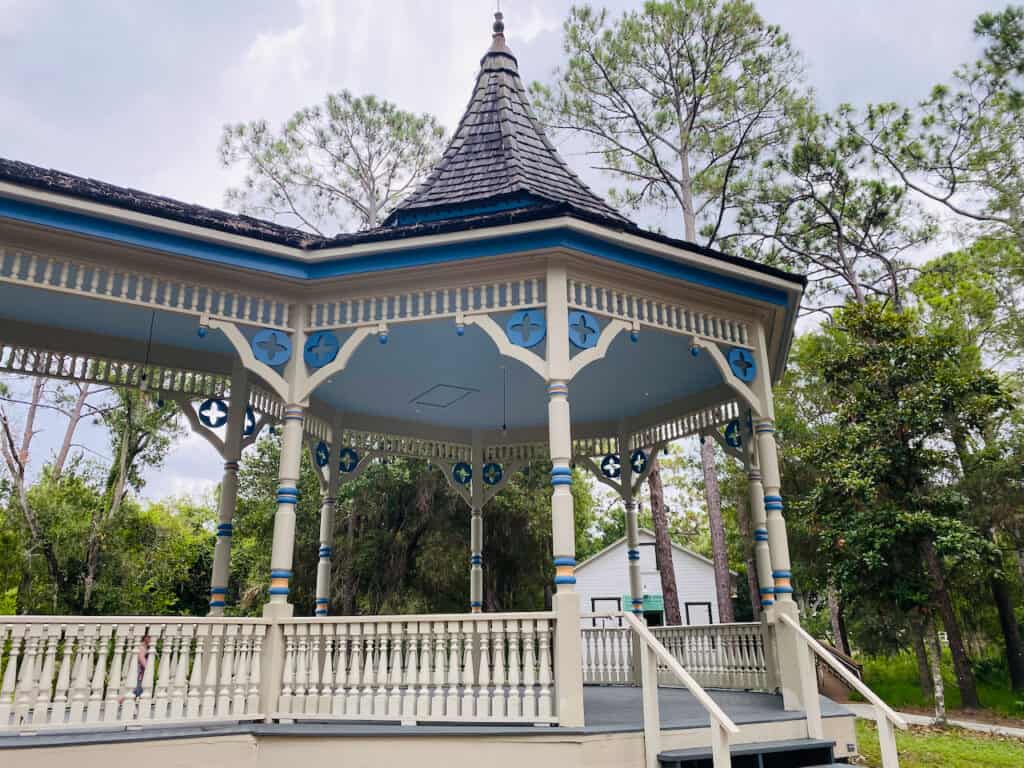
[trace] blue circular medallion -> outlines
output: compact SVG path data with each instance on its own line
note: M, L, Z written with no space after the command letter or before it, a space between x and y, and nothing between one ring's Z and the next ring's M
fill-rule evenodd
M459 462L453 467L452 474L455 481L461 485L467 485L471 481L473 474L472 467L467 462Z
M251 346L253 353L257 360L272 367L286 364L291 356L292 347L290 337L283 332L273 329L262 329L253 336Z
M724 438L727 445L734 448L740 448L742 444L741 430L741 426L738 419L734 419L727 424L724 434Z
M755 378L757 370L755 361L751 352L742 348L732 348L728 354L728 360L730 368L734 375L743 382L751 382Z
M648 465L648 455L641 449L637 449L632 452L630 459L632 469L634 473L639 474L643 473L646 469Z
M354 471L359 462L359 455L353 448L349 447L343 449L340 453L340 458L339 467L341 471L346 473Z
M329 447L324 441L320 441L315 448L315 460L318 467L324 467L328 465L330 457L330 452Z
M610 479L618 478L621 474L621 462L619 454L607 454L602 460L600 466L601 471L604 476Z
M568 313L569 339L574 346L581 349L587 349L596 346L601 332L597 319L588 313L581 311L573 311Z
M500 464L492 462L491 463L485 464L483 468L483 480L485 484L493 486L499 483L503 477L503 470Z
M198 415L200 422L207 427L214 428L218 428L224 425L228 419L228 407L224 400L216 398L210 398L205 401L199 406Z
M340 343L336 335L330 331L324 331L311 334L307 337L304 347L304 360L307 366L313 369L318 369L334 361L340 348Z
M513 314L506 323L506 332L509 339L512 343L522 347L528 348L538 345L546 336L546 323L544 315L540 310L528 309Z

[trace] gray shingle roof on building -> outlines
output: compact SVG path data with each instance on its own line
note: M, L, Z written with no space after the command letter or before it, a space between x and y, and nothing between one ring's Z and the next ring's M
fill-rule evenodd
M403 224L428 212L449 211L454 218L467 209L503 202L512 207L523 207L538 203L565 203L574 209L620 223L629 221L588 188L571 170L548 139L530 107L525 88L519 76L517 60L506 44L499 12L496 16L492 45L483 58L471 99L450 143L438 164L423 183L392 212L385 224Z

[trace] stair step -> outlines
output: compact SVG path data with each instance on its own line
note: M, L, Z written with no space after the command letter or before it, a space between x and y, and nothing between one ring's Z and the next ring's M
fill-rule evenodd
M809 738L734 744L730 745L730 753L733 758L741 758L733 764L739 766L748 764L752 766L772 765L783 766L787 768L824 768L841 764L835 763L833 750L835 745L833 741ZM659 754L658 758L662 768L700 768L711 763L712 753L709 746L665 751Z

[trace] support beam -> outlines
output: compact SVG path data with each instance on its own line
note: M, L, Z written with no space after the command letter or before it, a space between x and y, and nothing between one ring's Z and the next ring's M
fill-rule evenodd
M572 447L568 381L570 376L567 293L567 277L564 265L554 263L548 267L547 280L548 305L547 310L547 337L549 450L552 462L552 545L556 575L554 580L556 589L552 607L556 615L555 652L555 673L560 725L568 727L584 726L581 634L579 600L575 590L575 533L571 467Z
M222 616L224 612L230 568L230 556L233 533L233 518L237 502L238 472L249 393L247 371L240 365L236 365L232 375L226 435L223 441L221 454L224 461L224 469L221 482L214 558L211 577L209 616ZM192 413L191 405L187 403L183 407Z
M638 511L634 496L632 464L630 458L633 449L629 437L629 431L623 427L620 427L618 442L620 457L620 493L625 507L625 523L627 543L627 563L631 603L630 610L638 616L643 616L643 589L640 568L639 534Z
M484 456L482 436L479 430L474 430L472 437L472 452L471 463L473 474L471 485L471 537L470 578L470 609L472 613L481 613L483 606L483 578L482 565L483 529L482 510L484 502L484 487L483 476Z
M322 495L315 606L315 615L320 616L327 616L330 611L334 522L340 475L340 452L341 448L335 435L340 438L341 430L337 422L332 429L332 439L326 471L326 482L322 486Z

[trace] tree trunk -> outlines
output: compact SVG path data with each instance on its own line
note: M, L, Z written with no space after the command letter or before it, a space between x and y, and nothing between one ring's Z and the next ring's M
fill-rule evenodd
M931 675L934 703L935 719L937 723L946 723L946 710L944 690L944 683L941 671L941 664L942 654L937 629L933 621L929 620L927 624L928 656Z
M919 679L919 685L924 699L934 698L934 690L931 670L926 643L925 635L928 630L923 617L916 611L912 611L909 622L911 640L917 663Z
M997 609L1004 641L1005 649L1012 689L1016 691L1024 690L1024 649L1022 649L1021 639L1008 584L1001 574L997 573L990 580L992 592Z
M842 613L842 608L837 590L834 585L830 583L827 590L827 597L829 609L831 626L833 634L833 641L836 648L848 656L852 655L844 624Z
M61 446L51 468L51 476L55 481L59 480L68 457L75 433L83 417L83 410L87 399L90 393L90 383L79 384L79 393L68 416L68 421Z
M676 582L669 529L664 500L664 494L656 452L652 452L651 460L652 468L647 479L650 492L651 508L656 541L655 545L656 557L661 581L666 625L673 626L682 625L678 593L676 587Z
M749 501L746 493L742 493L737 503L737 525L744 544L744 557L747 576L747 581L749 596L751 603L753 619L756 621L760 620L760 598L754 550L751 531Z
M731 577L728 565L728 555L721 506L721 497L718 481L713 438L704 435L700 438L701 446L701 458L714 565L716 594L720 623L734 623L734 615L731 594Z
M922 544L929 577L929 586L933 603L937 607L947 634L963 708L980 709L976 683L970 661L965 650L963 639L946 584L939 556L931 539L926 539Z

